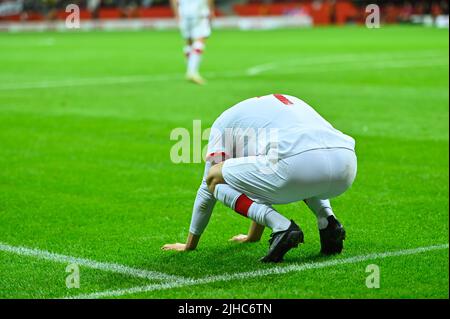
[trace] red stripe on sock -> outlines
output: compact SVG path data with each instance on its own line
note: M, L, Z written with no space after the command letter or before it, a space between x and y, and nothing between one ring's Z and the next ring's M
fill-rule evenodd
M292 105L293 103L287 98L283 95L279 94L273 94L275 98L276 98L284 104L287 105Z
M248 211L250 207L253 203L253 201L244 194L242 194L237 200L235 204L235 211L240 214L247 217L248 215Z

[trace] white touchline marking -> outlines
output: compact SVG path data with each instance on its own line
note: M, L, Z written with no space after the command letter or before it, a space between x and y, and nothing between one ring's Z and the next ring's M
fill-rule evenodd
M139 269L115 263L103 262L59 254L43 250L18 246L13 246L0 242L0 251L11 253L18 255L32 257L49 261L61 263L72 263L89 268L112 272L134 277L156 280L164 280L173 281L184 280L184 277L177 276L149 270Z
M223 281L240 280L271 275L275 275L284 274L292 272L300 272L306 270L324 268L361 262L376 259L381 259L389 257L405 256L417 254L435 250L441 250L450 248L448 243L446 244L437 245L380 253L374 253L366 255L357 256L341 259L337 259L321 262L314 262L301 264L297 263L286 266L278 266L271 268L247 272L235 273L212 276L207 276L199 279L189 278L177 281L165 283L140 286L124 289L112 290L87 294L83 294L71 297L63 297L63 298L86 299L107 298L146 292L178 288L189 286L213 283Z
M345 70L379 68L377 69L390 68L429 67L444 65L448 65L448 61L440 62L433 59L445 56L441 54L437 55L434 51L429 52L425 51L421 55L375 54L355 55L347 54L326 56L299 58L294 60L279 62L274 62L253 66L244 71L207 72L203 75L208 78L231 78L240 76L247 77L253 77L271 70L270 74L291 74L300 72L294 67L302 67L303 71L316 73L317 72L330 72L330 70ZM37 82L13 83L8 83L0 85L0 91L15 90L38 89L44 89L68 87L126 84L178 80L184 78L179 74L150 74L148 75L120 76L90 78L60 79ZM321 65L328 66L321 69L316 67ZM356 64L357 68L351 67ZM342 68L336 68L337 65Z

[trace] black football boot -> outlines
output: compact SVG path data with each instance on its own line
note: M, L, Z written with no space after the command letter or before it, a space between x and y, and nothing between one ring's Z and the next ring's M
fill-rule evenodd
M289 250L293 248L298 247L299 244L304 242L304 235L302 231L299 227L295 222L291 220L291 224L287 230L278 232L272 233L269 242L270 246L267 255L260 260L263 262L281 262L284 256Z
M321 251L322 254L327 255L338 254L342 252L343 248L343 242L346 236L345 230L341 223L333 216L329 216L327 219L328 221L328 225L325 229L319 230L320 233Z

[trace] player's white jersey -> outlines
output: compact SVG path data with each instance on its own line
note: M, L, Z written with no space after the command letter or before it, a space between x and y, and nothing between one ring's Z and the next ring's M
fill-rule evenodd
M210 11L208 3L208 0L178 0L178 8L181 19L190 18L194 18L207 17L210 15Z
M278 158L286 158L309 150L329 148L346 148L354 151L355 143L353 138L344 134L336 129L305 102L293 96L273 94L261 97L252 98L239 103L222 113L214 123L212 127L208 145L208 156L212 158L216 155L225 153L225 157L230 158L261 155L269 155Z

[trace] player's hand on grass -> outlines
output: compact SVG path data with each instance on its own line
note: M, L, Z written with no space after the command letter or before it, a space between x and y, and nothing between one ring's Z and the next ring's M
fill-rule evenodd
M240 234L239 235L233 236L229 241L237 242L242 243L248 242L248 235Z
M166 244L160 249L167 251L171 250L178 251L185 251L186 249L186 244L180 243L177 243L173 244Z
M247 235L241 234L237 235L233 237L228 241L231 241L241 243L249 243L261 241L260 240L264 230L264 226L261 225L253 221L252 222L249 231Z

